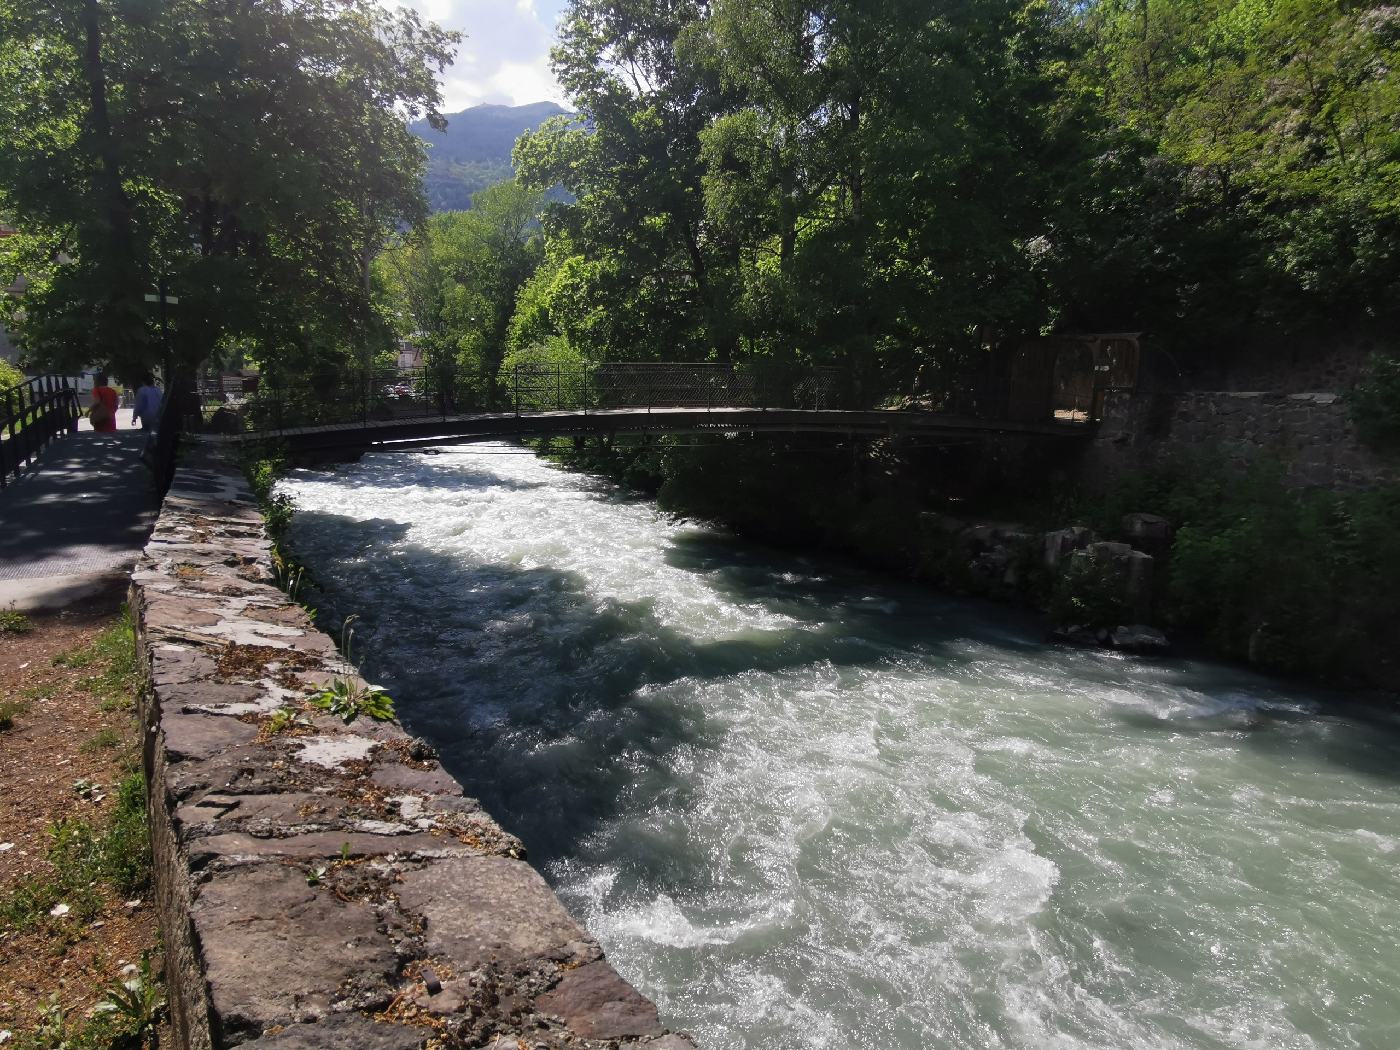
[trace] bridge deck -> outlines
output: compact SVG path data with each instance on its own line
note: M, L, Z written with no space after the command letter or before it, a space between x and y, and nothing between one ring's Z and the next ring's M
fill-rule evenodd
M59 439L43 452L33 468L0 494L0 609L14 603L19 609L60 604L110 577L124 574L136 560L145 543L160 501L152 486L151 475L139 458L147 436L134 430L95 434L89 430Z
M301 452L359 449L390 450L515 437L634 433L656 434L743 431L780 432L816 432L871 435L959 436L1013 434L1058 438L1091 436L1093 428L1084 423L1033 423L983 419L924 411L654 407L433 416L276 429L217 439L222 441L275 440Z

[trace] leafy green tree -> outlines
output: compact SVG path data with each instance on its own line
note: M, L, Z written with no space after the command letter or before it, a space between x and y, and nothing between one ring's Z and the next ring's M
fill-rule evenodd
M1003 333L1037 329L1049 315L1034 244L1049 230L1062 172L1064 121L1056 105L1065 47L1048 8L1007 0L935 9L924 0L720 1L694 4L631 0L623 5L574 2L554 56L556 72L579 108L576 117L556 119L516 145L520 176L538 187L562 183L574 201L552 207L547 223L555 254L580 260L552 280L551 317L589 357L751 355L847 362L892 383L912 382L926 364L968 355Z
M669 0L575 0L563 20L553 68L578 110L575 116L555 118L516 143L515 162L521 181L538 189L561 185L574 201L552 206L547 222L550 238L566 246L559 253L580 255L584 262L568 270L569 283L553 308L560 324L571 330L580 350L592 358L731 357L739 346L733 306L734 244L708 221L701 193L700 134L724 102L715 76L690 50L703 44L705 5Z
M718 0L712 26L725 78L741 92L745 105L707 130L707 201L717 219L747 230L759 307L777 291L781 310L794 324L778 336L818 349L910 379L924 366L975 351L998 335L1037 329L1046 315L1032 244L1047 233L1062 171L1054 62L1063 57L1046 8L1011 1L933 8L921 0L881 0L877 3Z
M1400 62L1400 16L1392 6L1324 0L1099 0L1080 9L1087 47L1076 69L1122 145L1144 157L1144 164L1113 190L1119 214L1135 218L1117 225L1140 249L1156 288L1170 290L1175 301L1144 311L1153 325L1171 329L1176 317L1196 329L1244 330L1264 326L1291 331L1310 324L1391 316L1400 305L1400 148ZM1112 236L1096 238L1112 250Z
M29 290L11 307L9 322L32 353L58 367L103 360L130 374L160 359L158 325L143 297L161 285L181 300L170 313L172 365L193 368L236 340L271 366L354 350L368 356L387 333L372 308L370 261L397 227L422 221L422 147L406 128L405 117L439 119L436 73L449 61L455 37L405 11L390 13L368 0L207 3L189 0L158 4L143 0L2 0L0 12L0 204L23 233L7 240L0 268L29 275Z
M544 197L510 179L475 194L471 211L440 213L431 217L421 230L403 235L381 256L376 268L400 332L420 346L431 364L463 364L490 381L498 374L506 349L517 296L538 267L543 251L539 223Z

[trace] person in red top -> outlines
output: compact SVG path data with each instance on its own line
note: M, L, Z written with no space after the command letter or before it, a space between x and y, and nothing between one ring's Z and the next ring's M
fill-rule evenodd
M116 390L107 385L107 376L103 373L98 373L95 378L95 385L92 391L92 406L89 415L94 431L103 432L114 432L117 428L117 410L119 402L119 396Z

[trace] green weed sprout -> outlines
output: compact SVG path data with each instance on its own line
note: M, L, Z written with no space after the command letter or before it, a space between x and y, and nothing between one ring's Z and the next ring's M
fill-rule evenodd
M348 679L335 678L331 683L310 696L309 701L314 707L340 718L348 725L363 714L377 721L388 721L396 717L393 701L383 689L369 685L361 686Z

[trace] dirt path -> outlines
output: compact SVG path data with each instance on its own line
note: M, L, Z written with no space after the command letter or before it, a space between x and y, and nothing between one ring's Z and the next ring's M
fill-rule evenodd
M139 734L134 709L134 653L130 627L120 610L120 594L109 594L83 608L22 619L0 614L0 961L0 1030L13 1031L14 1046L37 1046L56 1041L59 1027L75 1046L103 1045L86 1013L120 981L133 979L143 953L156 948L158 933L146 886L145 814L139 774Z

